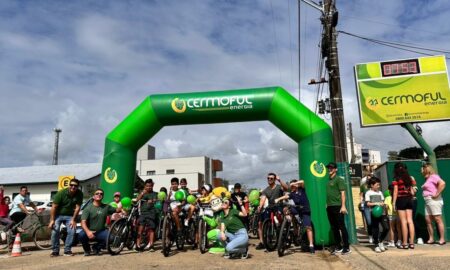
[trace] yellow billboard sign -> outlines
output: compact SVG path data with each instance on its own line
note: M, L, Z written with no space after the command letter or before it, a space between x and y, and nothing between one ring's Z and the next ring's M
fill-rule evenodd
M58 185L58 191L65 188L68 188L71 180L75 178L75 176L59 176Z
M362 127L405 123L450 120L450 91L445 56L433 56L431 57L422 57L414 59L398 60L360 64L355 66L355 72L356 84L361 123Z

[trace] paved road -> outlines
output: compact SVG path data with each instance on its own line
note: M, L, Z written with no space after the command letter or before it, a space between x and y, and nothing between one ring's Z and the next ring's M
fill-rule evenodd
M122 270L135 269L197 269L235 269L239 270L252 269L262 270L267 269L312 269L316 270L329 269L341 270L346 269L383 270L400 270L404 269L411 270L418 269L422 270L441 269L450 269L450 245L442 246L430 246L426 245L416 246L416 250L400 250L393 248L381 254L375 253L369 245L352 245L352 254L344 256L332 256L326 251L317 251L315 255L293 251L280 259L275 251L270 253L254 250L255 240L251 240L250 258L246 260L237 259L227 260L218 255L210 254L202 254L197 250L185 250L166 258L158 251L154 253L138 253L131 251L125 251L117 256L111 256L107 254L97 257L83 257L81 248L77 247L72 250L78 255L71 257L65 257L49 258L50 251L24 251L21 257L12 258L5 255L0 255L0 269L64 269L93 269L97 270L116 269Z

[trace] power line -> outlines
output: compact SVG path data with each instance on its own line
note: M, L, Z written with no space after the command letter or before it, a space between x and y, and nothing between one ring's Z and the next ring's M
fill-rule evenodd
M292 48L291 29L291 12L290 1L287 1L288 5L288 11L289 33L289 42L290 60L290 66L291 82L291 86L293 90L294 88L293 69L293 52Z
M281 76L281 72L279 56L278 43L277 35L276 31L275 22L274 12L272 2L272 0L269 0L270 4L272 20L273 29L275 41L275 46L277 63L278 67L279 74L279 78L280 86L282 81Z
M402 50L430 56L434 56L434 54L418 51L419 50L421 50L433 52L437 52L446 54L450 53L450 51L434 49L430 48L423 47L401 43L387 41L379 40L354 34L344 31L337 31L340 33L353 37L361 39L381 45L398 49ZM418 50L407 49L408 48L418 49ZM445 58L450 60L450 58L446 56Z

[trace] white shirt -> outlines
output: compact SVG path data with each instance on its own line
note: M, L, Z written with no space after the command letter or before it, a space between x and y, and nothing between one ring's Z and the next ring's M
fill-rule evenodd
M30 203L30 201L29 196L25 196L25 197L20 194L19 194L14 197L11 210L9 214L10 216L15 213L18 212L22 212L22 210L19 206L20 204L24 204L24 206L25 206Z

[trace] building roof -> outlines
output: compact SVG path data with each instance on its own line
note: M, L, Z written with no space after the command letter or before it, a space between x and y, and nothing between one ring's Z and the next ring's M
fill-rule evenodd
M47 183L58 183L58 176L65 176L72 175L81 181L90 179L101 174L101 163L87 163L85 164L72 164L60 165L38 166L22 167L4 168L0 168L0 185L32 184Z

